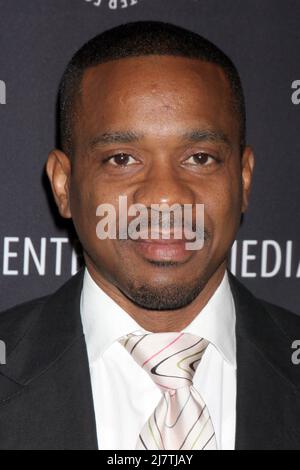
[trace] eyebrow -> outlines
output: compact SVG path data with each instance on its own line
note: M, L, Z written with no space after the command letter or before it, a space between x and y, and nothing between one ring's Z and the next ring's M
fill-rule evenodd
M138 142L144 138L144 134L131 131L119 131L115 132L107 132L97 135L90 140L88 144L88 148L92 149L97 146L102 146L111 144L122 143L129 143ZM219 131L208 129L192 129L180 135L180 138L186 141L191 142L197 142L208 141L216 143L222 143L231 146L230 141L226 134L221 131Z
M231 146L231 143L228 137L224 132L220 131L213 130L207 129L194 129L192 130L187 132L182 135L183 138L188 141L192 142L211 141L209 142L222 143Z
M143 134L139 134L135 132L131 131L118 131L116 132L108 132L97 135L90 140L88 144L88 148L93 148L97 146L112 144L117 143L130 143L139 141L143 138Z

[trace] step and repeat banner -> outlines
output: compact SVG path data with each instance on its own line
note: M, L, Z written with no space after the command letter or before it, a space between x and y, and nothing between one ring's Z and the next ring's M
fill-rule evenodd
M56 104L58 84L67 62L81 45L99 32L125 22L139 20L157 20L171 22L197 32L214 42L231 57L239 69L245 90L248 122L247 141L254 149L256 156L256 166L250 206L231 252L230 269L258 296L300 313L300 222L299 218L300 182L300 38L299 30L300 0L25 0L0 0L0 230L0 310L35 297L50 293L76 272L82 261L76 236L69 225L58 216L45 175L44 168L48 153L55 146L56 132Z

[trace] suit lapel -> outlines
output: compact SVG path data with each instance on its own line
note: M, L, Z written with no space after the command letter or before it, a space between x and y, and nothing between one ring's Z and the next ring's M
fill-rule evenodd
M229 277L235 303L237 320L236 327L237 349L237 396L236 449L289 449L298 448L300 435L299 430L299 413L300 409L299 394L299 374L291 360L291 346L293 338L289 338L276 323L260 301L253 296L230 272Z

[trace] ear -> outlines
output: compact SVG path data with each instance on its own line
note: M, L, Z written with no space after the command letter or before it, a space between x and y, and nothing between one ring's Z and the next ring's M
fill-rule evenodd
M246 146L242 156L242 183L243 187L242 212L243 213L247 210L248 206L252 179L254 166L255 162L255 158L251 147Z
M71 218L71 214L69 198L69 191L71 171L71 163L69 158L66 154L59 150L55 149L51 151L48 157L46 166L46 170L52 189L53 194L60 213L62 217L67 218Z

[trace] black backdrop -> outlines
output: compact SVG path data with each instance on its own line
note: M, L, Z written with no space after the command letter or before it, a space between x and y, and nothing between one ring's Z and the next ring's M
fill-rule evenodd
M55 105L58 83L68 60L84 42L101 31L128 21L152 19L171 22L198 32L214 42L229 54L239 68L245 89L248 121L248 142L255 148L256 166L250 207L232 251L231 269L257 295L299 313L300 248L299 243L300 224L299 217L300 135L300 67L299 63L300 41L300 0L56 0L0 0L0 280L1 291L0 309L53 291L76 271L77 261L68 239L69 233L64 223L60 221L49 193L49 187L43 174L48 151L55 145Z

